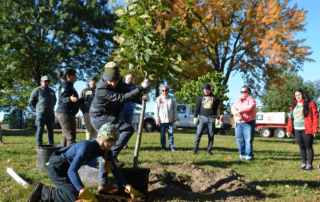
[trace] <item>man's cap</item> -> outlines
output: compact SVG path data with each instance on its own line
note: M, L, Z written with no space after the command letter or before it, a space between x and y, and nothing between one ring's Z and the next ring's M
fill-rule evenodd
M90 82L92 80L97 81L97 77L95 76L91 76L90 78Z
M105 67L104 78L109 81L113 81L121 79L120 78L120 72L119 68L115 62L113 61L109 62L105 65Z
M98 140L108 142L116 142L119 138L119 131L114 127L116 126L109 124L111 123L104 123L106 124L102 125L98 132L97 139Z
M203 90L206 89L212 90L211 89L211 85L207 83L206 82L203 86Z
M51 81L51 77L46 75L47 76L42 76L41 81Z

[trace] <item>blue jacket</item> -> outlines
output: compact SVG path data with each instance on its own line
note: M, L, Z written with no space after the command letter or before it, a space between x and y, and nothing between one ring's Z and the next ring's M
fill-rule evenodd
M78 94L76 90L73 87L73 83L72 83L68 81L63 81L61 85L59 87L59 95L58 106L56 110L56 113L62 113L66 114L75 115L78 113L79 109L79 105L81 101L82 100L78 100L78 102L72 102L69 98L73 95L78 98Z
M95 140L88 140L86 141L81 141L77 143L72 146L65 152L61 154L61 157L65 158L70 164L68 171L68 176L71 182L75 187L78 191L85 186L83 184L78 173L78 171L82 165L85 165L93 159L103 156L104 152L100 148L99 143ZM122 174L121 172L115 163L113 157L112 153L109 149L108 153L109 161L111 161L113 169L111 170L114 176L118 182L124 186L128 184L129 184Z
M39 115L49 115L54 114L54 107L56 103L56 96L54 91L50 88L43 88L41 85L33 90L30 96L29 103L32 107L36 109L36 114Z
M136 103L130 102L126 103L125 103L121 112L120 113L120 114L124 114L133 113L134 112L135 104ZM133 84L128 85L126 84L127 89L129 89L131 91L137 88L135 85L136 84L131 83Z

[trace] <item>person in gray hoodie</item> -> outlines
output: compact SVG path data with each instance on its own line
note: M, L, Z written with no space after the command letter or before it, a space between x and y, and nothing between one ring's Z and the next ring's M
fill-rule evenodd
M54 111L54 107L56 103L57 99L56 98L55 91L50 88L51 78L48 76L43 76L41 79L41 85L32 91L29 101L29 103L32 107L36 109L37 129L36 135L37 141L37 146L42 145L43 141L42 139L43 135L44 128L45 124L47 126L48 144L49 145L54 145L53 131L55 119Z
M156 98L156 103L154 112L156 121L156 125L159 126L160 124L160 140L162 148L162 150L166 151L166 142L165 133L166 129L168 130L169 148L172 152L177 152L174 148L174 139L173 134L174 128L174 124L177 120L178 116L177 115L177 111L175 102L172 96L168 95L169 91L168 87L164 84L161 88L161 93L163 94Z

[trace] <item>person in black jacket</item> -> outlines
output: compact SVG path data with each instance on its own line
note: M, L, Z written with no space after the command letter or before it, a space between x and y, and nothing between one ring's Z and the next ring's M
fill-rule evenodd
M91 76L90 79L88 86L81 91L79 97L83 99L83 101L80 105L80 110L82 111L84 120L85 121L86 131L86 138L87 140L91 139L95 139L97 136L97 132L92 126L90 119L89 112L91 104L92 101L95 94L96 85L97 79L97 77L93 76Z
M61 146L67 146L75 142L76 138L76 121L75 116L79 110L79 105L80 101L78 99L78 94L76 90L75 90L73 86L76 80L76 74L75 70L70 69L66 69L65 71L58 70L58 78L62 78L63 80L62 84L59 87L59 93L58 106L56 110L56 115L62 129L62 135Z
M147 79L137 88L131 91L126 87L126 85L121 78L119 68L115 62L108 62L105 66L105 72L102 79L97 83L96 88L96 92L89 111L90 119L93 127L98 131L103 124L107 123L111 123L112 125L116 125L120 133L120 137L115 146L111 148L112 154L117 163L117 157L120 152L130 139L134 132L134 127L125 122L119 121L119 116L124 104L128 102L141 103L141 95L142 91L146 89L150 84L149 80ZM103 168L103 161L100 160L99 168L99 191L105 191L106 184L107 180L107 174L104 174L101 168Z
M217 96L213 95L211 91L211 87L210 84L206 83L203 86L203 95L200 95L197 100L194 115L194 124L197 125L197 130L195 139L194 143L193 154L197 153L204 127L208 127L208 146L206 154L208 155L212 155L211 151L212 149L214 139L215 125L215 120L216 116L220 117L220 102ZM197 117L199 114L199 120Z

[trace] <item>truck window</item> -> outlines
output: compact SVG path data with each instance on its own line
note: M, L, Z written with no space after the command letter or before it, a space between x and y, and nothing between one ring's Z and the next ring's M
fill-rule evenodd
M263 115L257 115L256 119L259 120L263 120Z
M185 114L186 112L186 106L177 106L177 110L178 114Z

